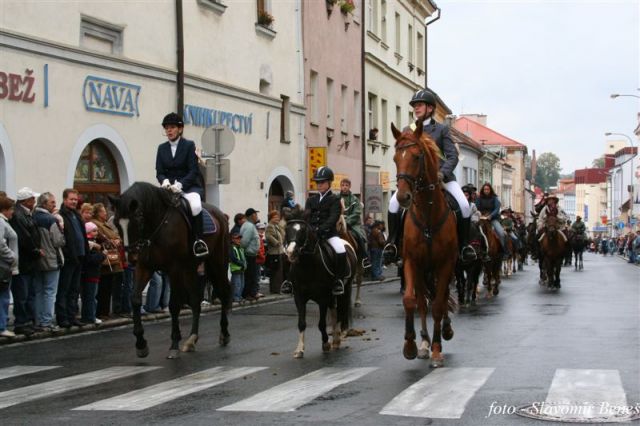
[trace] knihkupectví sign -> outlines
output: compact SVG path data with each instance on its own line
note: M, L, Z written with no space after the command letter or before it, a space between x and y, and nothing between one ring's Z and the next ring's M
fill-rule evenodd
M87 76L84 83L83 90L83 96L85 108L90 111L120 115L131 117L140 115L139 112L138 103L141 87L133 84L101 78L93 76Z
M183 111L184 124L190 124L199 127L204 127L208 128L215 125L223 125L229 128L235 133L252 134L252 126L253 114L244 115L213 109L186 104Z

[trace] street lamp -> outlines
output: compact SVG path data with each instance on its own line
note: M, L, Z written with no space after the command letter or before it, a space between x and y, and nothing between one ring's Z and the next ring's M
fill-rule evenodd
M605 136L610 136L614 135L623 136L629 141L631 147L633 147L633 142L630 136L627 135L622 133L607 132L606 131Z
M634 97L640 99L640 97L639 95L625 94L612 94L609 96L613 99L617 98L618 97Z

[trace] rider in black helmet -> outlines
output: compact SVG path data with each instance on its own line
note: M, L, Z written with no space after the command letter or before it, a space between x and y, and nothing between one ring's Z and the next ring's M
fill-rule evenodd
M169 140L159 145L156 158L156 170L158 182L165 188L177 193L184 193L186 198L195 198L188 195L195 192L199 197L194 201L201 201L204 196L204 189L201 184L202 179L198 165L195 143L182 137L184 122L178 114L172 112L166 115L161 123ZM196 207L193 227L196 235L193 247L193 252L196 257L202 257L208 255L208 248L202 237L203 233L201 203L200 210Z
M453 173L458 163L458 151L449 134L449 128L435 121L433 115L436 109L436 98L433 92L427 89L416 91L409 103L413 108L414 115L417 121L403 130L415 130L417 123L422 119L423 131L433 139L441 152L440 169L438 173L439 178L448 193L454 197L460 207L462 218L458 224L458 236L461 259L465 261L470 261L476 258L475 250L468 244L471 209L465 196ZM402 214L399 204L394 193L390 200L388 215L389 232L388 245L392 250L384 249L397 253L397 246L401 232Z
M333 295L340 295L344 293L344 280L347 269L347 253L343 242L338 236L336 225L341 215L341 210L340 197L334 194L330 189L331 183L334 179L334 173L329 167L323 166L316 170L313 179L317 185L318 193L311 195L308 199L305 206L305 211L309 218L310 225L315 231L319 240L326 240L332 247L336 254L334 271L335 275L335 281L332 289Z

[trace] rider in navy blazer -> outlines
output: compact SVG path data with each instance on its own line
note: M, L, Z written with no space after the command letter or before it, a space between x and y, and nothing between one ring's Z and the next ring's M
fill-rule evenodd
M184 123L181 117L175 113L170 113L164 117L162 125L169 140L159 145L156 158L156 168L157 180L162 186L175 192L198 193L201 199L204 198L204 189L201 183L202 179L198 164L195 145L193 141L182 138ZM199 257L206 256L209 249L203 240L202 211L194 218L193 229L196 235L193 247L194 256ZM172 146L175 146L175 156L172 150Z

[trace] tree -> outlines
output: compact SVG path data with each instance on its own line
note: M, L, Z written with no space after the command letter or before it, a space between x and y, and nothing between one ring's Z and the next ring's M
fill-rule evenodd
M560 176L560 159L554 154L545 152L538 157L537 162L536 178L535 180L537 185L541 186L547 192L551 186L557 186L557 183Z
M605 160L604 155L600 157L593 160L592 163L592 167L597 168L604 168L605 164Z

